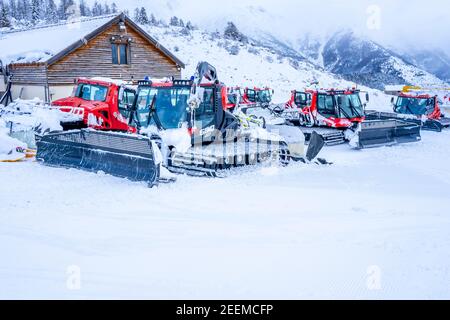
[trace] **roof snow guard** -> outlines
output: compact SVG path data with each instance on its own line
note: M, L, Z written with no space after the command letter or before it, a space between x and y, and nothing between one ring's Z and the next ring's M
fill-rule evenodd
M178 66L184 68L185 64L131 19L123 13L116 15L111 15L73 21L57 24L38 27L32 29L0 33L0 58L6 64L18 65L25 64L53 64L69 54L85 45L91 40L112 26L121 22L125 22L145 39L159 50Z

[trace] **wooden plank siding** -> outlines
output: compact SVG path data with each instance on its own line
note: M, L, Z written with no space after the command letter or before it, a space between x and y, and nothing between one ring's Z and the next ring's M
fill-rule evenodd
M47 80L46 73L46 68L45 64L32 64L28 65L11 65L10 70L12 75L12 83L15 84L44 85L45 85Z
M142 79L146 76L158 78L172 76L179 79L181 76L181 72L175 62L174 62L157 48L138 33L127 22L126 27L126 32L120 32L118 24L113 25L97 36L89 41L86 45L69 54L53 64L48 66L48 81L50 85L72 84L76 77L107 77L115 79L129 80L133 79L137 80ZM112 62L111 39L120 35L131 39L130 48L129 64L125 65L114 65Z

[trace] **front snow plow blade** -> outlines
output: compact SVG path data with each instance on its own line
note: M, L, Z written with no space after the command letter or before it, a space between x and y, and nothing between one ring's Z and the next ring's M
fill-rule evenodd
M370 110L366 111L366 119L371 120L390 120L392 119L399 120L416 124L420 126L422 130L438 132L442 132L445 129L450 127L450 118L443 117L438 120L433 119L429 119L423 120L418 118L414 116L402 115L394 113L386 112L381 112Z
M111 175L135 181L141 181L146 182L151 186L155 185L159 178L159 165L155 160L154 145L149 138L141 136L118 133L104 132L87 129L73 131L50 133L41 137L37 143L37 152L36 159L46 165L60 167L80 169L93 172L102 171Z
M399 120L392 119L390 120L375 120L365 121L360 124L360 127L357 131L357 135L356 139L352 139L349 144L358 149L393 145L403 143L417 142L421 140L420 126L416 124Z

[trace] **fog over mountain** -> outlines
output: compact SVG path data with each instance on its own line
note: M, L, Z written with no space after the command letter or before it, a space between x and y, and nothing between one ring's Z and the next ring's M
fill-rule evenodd
M344 28L349 28L358 33L385 46L400 48L411 45L425 49L439 49L450 56L450 44L448 40L450 2L437 0L424 1L420 0L327 0L315 1L293 0L229 0L225 2L214 0L192 0L188 1L174 0L116 0L120 8L133 9L137 6L145 6L149 12L166 19L173 15L191 20L201 27L210 30L223 29L227 21L233 20L241 30L253 36L257 36L261 32L267 32L280 39L294 42L306 33L310 33L316 36L328 36Z

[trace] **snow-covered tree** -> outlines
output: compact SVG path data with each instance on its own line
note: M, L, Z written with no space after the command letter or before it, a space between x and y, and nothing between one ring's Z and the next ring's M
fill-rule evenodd
M79 0L79 7L80 15L86 17L84 16L89 16L88 11L90 11L89 6L87 5L85 0Z
M42 18L43 3L42 0L31 0L31 23L34 25L38 23Z
M96 0L92 8L88 5L88 0L0 0L1 5L0 8L2 16L1 24L16 27L25 27L31 25L35 25L42 22L53 23L79 16L86 17L94 15L98 16L106 14L118 13L118 8L115 2L111 4L106 0L101 5L100 0Z
M2 1L4 0L0 0L0 28L6 28L11 27L11 23L9 17L9 13L7 5Z
M155 25L157 24L157 20L153 13L150 15L149 22L150 25Z
M103 14L107 15L111 14L111 9L107 2L105 2L103 6Z
M149 24L149 20L146 9L143 7L141 7L139 11L139 14L138 23L143 24Z
M241 33L233 22L228 22L227 26L224 32L224 37L227 39L233 40L241 42L246 43L248 42L248 38L243 34Z
M175 16L173 16L170 20L169 24L172 26L179 26L179 19Z
M115 2L114 1L111 5L111 11L113 14L118 13L118 8Z
M195 30L195 27L191 21L188 21L186 25L186 27L187 29L193 31L191 30Z
M18 0L17 5L17 17L19 20L30 21L31 17L30 2L27 0Z
M12 19L13 18L17 19L17 9L16 0L9 0L9 5L8 7L9 11L9 15Z
M95 1L93 6L92 9L92 15L95 16L99 16L103 15L103 8L101 4L97 1Z
M66 20L68 19L70 14L74 11L74 7L75 5L74 0L60 0L60 3L58 9L58 14L60 19L62 20Z
M47 3L47 5L45 9L45 21L48 23L54 23L58 22L58 12L57 7L54 1L55 0L48 0Z

